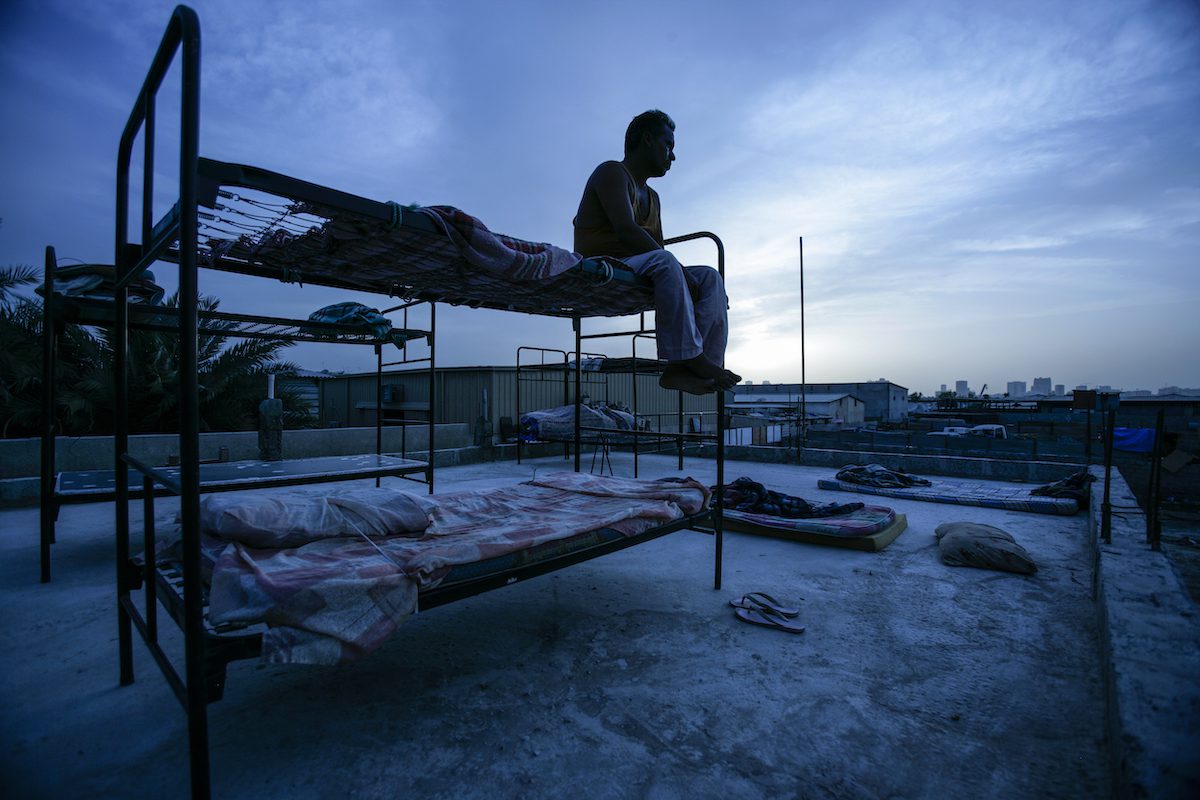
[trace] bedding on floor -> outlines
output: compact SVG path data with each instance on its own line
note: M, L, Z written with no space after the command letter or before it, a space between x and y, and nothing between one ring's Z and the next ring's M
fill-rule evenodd
M1028 488L1011 486L988 481L960 481L940 480L932 482L928 486L896 487L863 485L842 480L819 479L817 487L824 489L932 502L976 506L1037 513L1068 515L1077 513L1079 505L1074 499L1063 497L1035 497Z

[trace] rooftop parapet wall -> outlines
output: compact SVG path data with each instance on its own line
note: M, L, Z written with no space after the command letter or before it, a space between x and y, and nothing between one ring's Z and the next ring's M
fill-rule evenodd
M1100 540L1105 469L1094 465L1089 471L1098 478L1092 485L1089 513L1090 530L1096 554L1095 588L1100 631L1101 661L1105 671L1107 698L1107 738L1111 751L1114 798L1200 797L1200 676L1200 615L1164 552L1152 550L1146 540L1146 520L1120 471L1113 469L1110 499L1113 508L1110 544Z
M372 453L376 450L374 427L364 428L299 429L283 431L283 456L287 459ZM56 441L56 468L60 471L113 469L113 440L111 436L86 436L82 437L59 437ZM0 479L38 477L40 470L40 438L0 440ZM222 448L228 448L228 461L259 459L257 431L204 433L200 434L200 456L202 460L218 459ZM178 454L178 436L172 433L130 436L130 453L150 464L167 464L170 457ZM426 425L410 426L405 434L398 425L383 429L383 452L400 453L403 444L409 453L428 450ZM438 424L435 434L435 444L438 450L466 447L472 443L468 424Z

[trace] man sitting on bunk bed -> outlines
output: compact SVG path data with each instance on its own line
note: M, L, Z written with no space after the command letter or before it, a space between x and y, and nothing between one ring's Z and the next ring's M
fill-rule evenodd
M626 129L623 161L604 161L589 177L574 221L574 250L585 257L606 256L618 259L653 282L658 356L669 363L660 379L661 386L700 395L734 387L742 378L724 367L724 355L728 337L727 298L719 271L707 266L684 266L664 249L659 198L646 180L664 176L674 160L674 121L661 110L650 110L636 116Z

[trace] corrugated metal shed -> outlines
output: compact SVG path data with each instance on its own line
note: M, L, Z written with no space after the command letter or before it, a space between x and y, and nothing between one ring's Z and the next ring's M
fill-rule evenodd
M436 421L474 424L484 415L498 434L504 417L518 423L521 413L574 403L574 372L569 370L521 370L520 409L517 405L517 371L515 367L451 367L436 370ZM376 412L375 372L332 377L321 382L321 424L328 426L373 426ZM423 370L384 373L385 401L383 405L385 421L424 420L428 411L428 374ZM655 430L678 430L680 411L679 393L659 388L656 375L638 374L636 384L638 415L649 420ZM584 372L581 388L586 400L634 407L635 376L626 373ZM704 415L706 429L716 423L710 418L715 410L714 395L699 397L684 394L681 408L685 427L690 417Z

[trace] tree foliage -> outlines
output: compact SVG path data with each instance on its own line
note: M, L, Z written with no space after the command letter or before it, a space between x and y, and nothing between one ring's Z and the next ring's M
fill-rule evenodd
M265 394L267 374L290 375L298 369L293 363L280 360L279 354L291 341L252 339L230 341L231 322L199 338L197 353L201 430L248 430L257 427L257 406ZM39 435L42 417L42 300L20 296L15 289L38 282L38 273L29 267L0 267L0 437ZM106 434L114 430L115 394L113 383L114 343L111 329L67 325L60 331L54 380L56 387L55 422L59 433L67 435ZM131 433L173 432L178 430L178 391L180 380L180 352L177 334L131 329L128 344L128 417ZM292 392L279 391L284 407L284 423L289 428L315 425L315 419ZM217 310L220 301L204 296L199 301L200 310ZM178 307L178 294L165 300L167 306Z

